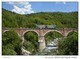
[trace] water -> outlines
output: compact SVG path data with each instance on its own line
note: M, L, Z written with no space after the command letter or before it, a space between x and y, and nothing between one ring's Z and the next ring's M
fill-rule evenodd
M47 50L51 50L54 49L54 50L58 48L59 47L53 46L47 46L46 48Z
M44 55L56 55L56 54L58 47L58 40L64 39L62 38L55 38L57 39L53 39L53 41L49 42L46 47L43 51L44 52L38 53L35 54L37 55L41 55L39 54ZM26 50L22 48L23 54L24 55L31 55L31 52Z
M55 38L57 39L53 39L53 41L49 42L44 50L44 52L48 52L46 53L53 51L57 51L58 47L58 40L64 39L62 38Z

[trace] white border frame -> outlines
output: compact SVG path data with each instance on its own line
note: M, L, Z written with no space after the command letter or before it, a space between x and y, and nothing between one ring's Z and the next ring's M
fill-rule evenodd
M0 39L1 37L0 46L0 59L62 59L61 57L66 57L64 58L63 59L68 59L69 56L71 59L73 59L72 57L76 57L78 58L73 58L76 59L80 59L79 56L80 58L80 50L79 52L80 48L79 45L80 47L80 39L79 41L80 37L80 33L79 35L80 31L79 32L80 29L80 20L79 22L80 18L79 16L80 14L79 10L80 11L79 7L80 9L80 1L78 0L43 0L45 1L41 0L16 0L19 1L23 1L36 2L78 2L78 42L79 40L78 45L78 52L79 50L78 56L76 55L54 55L50 56L52 55L42 56L24 56L20 55L19 57L19 55L13 56L2 56L2 1L17 1L15 0L0 0L0 8L1 6L0 13L1 14L0 17L1 15L0 20ZM58 58L58 57L59 57L60 58Z

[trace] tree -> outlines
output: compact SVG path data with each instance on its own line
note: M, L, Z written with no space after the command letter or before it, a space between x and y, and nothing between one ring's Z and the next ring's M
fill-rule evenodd
M24 39L25 37L24 46L26 49L26 50L30 51L32 54L36 54L37 53L39 48L37 47L39 47L38 40L38 35L36 33L32 32L27 32L26 34L25 32Z
M70 35L65 39L60 41L58 47L59 53L57 54L64 55L78 55L78 34L76 33L72 33L74 34Z
M22 47L21 40L18 35L15 31L11 30L12 31L8 31L4 33L3 32L2 41L2 52L3 56L4 54L8 55L6 54L10 55L11 53L14 54L14 55L17 54L21 54L21 49ZM11 50L9 51L6 50ZM14 53L12 53L12 52L13 52Z

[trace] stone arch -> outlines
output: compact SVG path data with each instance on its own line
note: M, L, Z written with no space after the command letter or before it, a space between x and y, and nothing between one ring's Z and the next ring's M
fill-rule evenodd
M71 30L67 32L66 35L67 37L69 33L75 31L73 32L77 32L78 31Z
M44 36L48 33L54 31L52 32L57 32L61 34L63 36L62 34L63 33L57 30L50 30L48 31L45 33L44 32Z
M10 30L3 30L3 34L4 33L8 31Z
M11 30L3 30L3 33L10 31ZM16 32L18 35L19 36L21 35L16 31Z
M22 42L23 45L26 49L27 50L25 43L28 43L26 41L27 39L25 38L25 34L27 34L28 32L32 32L34 34L35 33L35 35L37 35L36 37L37 37L36 40L33 41L37 42L38 44L39 45L39 43L38 43L38 36L39 36L38 32L34 30L27 30L23 32L23 34L22 35L24 36L22 38L23 38L23 41ZM32 41L31 40L33 40L32 38L30 41L28 41L28 42L33 44L33 46L35 46L36 45L36 48L34 48L34 47L30 48L29 46L31 45L29 44L29 46L27 46L28 48L33 49L33 51L36 50L37 51L38 48L37 47L39 47L39 46L37 46L37 44L34 43L32 43ZM30 51L32 55L33 54L33 52L31 52L29 49L28 51ZM35 45L34 44L35 44Z
M33 32L37 34L39 37L39 33L35 30L27 30L23 32L22 37L22 45L24 42L24 37L25 33L29 32Z
M37 34L39 37L39 33L35 30L27 30L23 32L22 36L24 36L25 33L29 32L33 32Z

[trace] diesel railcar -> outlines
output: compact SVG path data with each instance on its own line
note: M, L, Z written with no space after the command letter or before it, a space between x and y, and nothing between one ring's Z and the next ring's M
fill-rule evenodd
M57 26L55 25L36 25L36 28L43 29L57 29Z

